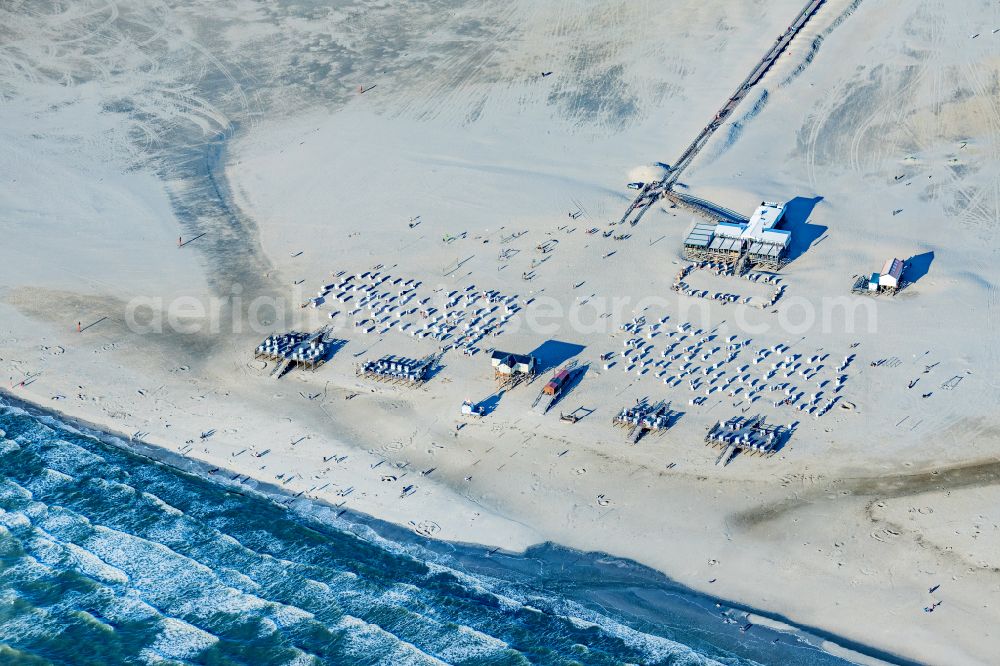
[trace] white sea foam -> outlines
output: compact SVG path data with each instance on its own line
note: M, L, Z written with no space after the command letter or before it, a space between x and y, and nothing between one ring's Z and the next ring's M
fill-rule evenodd
M18 604L17 615L6 617L0 624L0 643L17 644L22 641L42 639L56 634L61 628L54 619L52 614L48 609ZM30 556L24 556L5 569L4 574L5 579L22 583L53 579L55 575L54 570ZM14 605L18 600L26 601L13 590L6 590L1 599Z
M505 612L512 612L522 608L524 604L511 596L507 596L500 592L500 588L495 585L493 581L485 577L475 576L429 561L426 565L432 574L445 574L453 577L469 590L493 597Z
M36 523L41 520L47 515L49 508L46 504L38 501L30 501L21 509L22 513L30 519L32 523Z
M147 492L142 492L141 496L149 500L166 513L173 516L183 516L184 512L169 504L154 494Z
M92 529L89 519L61 506L49 506L46 513L38 522L38 526L50 533L54 534L76 528Z
M37 421L50 428L64 431L78 435L88 435L89 433L81 430L68 423L61 420L57 417L42 413L32 417ZM22 410L20 410L22 414L27 414Z
M303 583L301 591L307 595L328 596L331 592L330 586L323 582L311 579L306 579Z
M163 618L156 640L142 653L147 662L194 658L219 639L193 624L217 611L259 615L263 635L314 618L313 614L299 607L279 604L265 598L266 587L256 581L275 577L279 568L285 572L302 571L302 563L257 552L222 531L210 530L152 493L140 494L170 518L144 534L146 538L100 525L91 525L86 518L63 509L31 501L19 511L0 512L0 534L33 530L29 543L37 558L28 557L14 566L27 579L51 576L67 552L72 568L102 583L121 588L100 612L113 623L139 618ZM583 630L597 628L618 638L644 656L644 662L671 659L678 663L715 664L679 643L639 632L572 602L551 598L526 597L519 589L489 577L470 575L430 560L438 557L417 545L391 542L364 525L344 524L353 534L388 551L426 565L430 576L449 576L474 594L489 595L507 612L531 608L529 602ZM504 641L469 626L448 627L432 617L412 613L412 619L403 619L404 635L420 635L421 649L382 627L346 614L334 628L344 630L352 654L392 664L437 664L467 660L481 660L510 648ZM375 596L358 587L358 574L330 572L329 582L306 580L299 591L306 598L336 601L338 595L349 595L353 606L405 608L420 600L421 587L400 583ZM0 495L19 505L38 493L75 479L59 469L48 469L25 489L13 483L0 481ZM96 478L93 483L110 497L122 494L134 497L139 491L126 483ZM199 555L197 543L214 531L211 551ZM67 443L88 462L104 462L104 458ZM222 543L227 560L232 566L214 571ZM81 545L60 540L58 533L76 529L73 536ZM274 540L274 534L258 532L243 539ZM158 541L192 546L179 553ZM311 655L298 654L290 663L309 663ZM167 614L186 618L189 622L162 616L155 606L162 607ZM67 460L63 469L76 469L78 464ZM29 515L35 516L38 528L32 527Z
M313 614L303 609L270 601L226 584L225 575L217 576L211 568L194 559L156 542L98 525L85 545L97 556L119 568L158 606L165 606L171 614L186 617L207 617L215 613L255 614L269 617L280 627L287 627L313 618Z
M598 628L618 638L631 647L644 654L652 661L670 658L690 660L692 664L716 664L711 660L706 658L682 644L663 638L634 630L612 619L589 610L577 604L555 598L540 598L526 599L512 586L489 577L471 575L434 562L426 562L430 575L447 575L453 577L470 591L490 596L496 600L505 613L527 610L541 613L552 612L553 604L559 607L558 615L578 628ZM541 609L529 605L529 600L545 607ZM503 644L500 640L484 635ZM468 627L467 631L476 631ZM451 659L458 658L452 654Z
M129 590L126 595L117 597L113 602L101 610L111 623L119 624L152 620L163 616L157 609L145 602L131 595L135 594L134 590Z
M135 496L138 492L133 486L114 480L98 477L91 477L87 481L96 486L108 495L119 494L123 494L129 496Z
M40 495L52 491L58 487L75 481L75 477L54 469L45 467L30 482L26 484L26 488L36 495Z
M244 573L230 567L226 567L216 570L216 574L223 583L230 586L251 594L260 594L263 590L262 586Z
M8 403L0 396L0 404L4 409L6 414L17 416L28 416L32 418L35 418L22 408ZM6 436L6 430L3 435ZM40 418L35 420L41 420Z
M316 666L322 662L317 656L308 654L300 651L299 654L295 655L292 659L284 663L283 666Z
M586 629L600 628L600 625L594 622L570 615L565 618L575 627L579 629L588 630Z
M269 617L281 628L286 628L303 621L310 620L314 618L313 614L298 607L271 602Z
M65 547L70 554L73 565L83 574L109 584L128 585L130 581L129 576L123 571L108 564L92 553L72 543L66 543Z
M67 474L73 476L92 465L99 465L106 462L106 459L76 444L63 440L48 441L45 447L37 450L38 455L44 460L47 466Z
M159 632L152 644L142 651L141 656L151 662L156 664L157 658L189 660L195 657L218 642L219 638L212 634L181 620L169 617L162 620Z
M60 628L52 621L50 614L43 609L37 608L25 609L22 605L17 616L5 619L0 625L0 642L14 644L40 639L56 634Z
M662 637L649 634L633 629L615 620L574 602L559 598L551 597L543 599L537 599L535 603L544 603L545 611L557 615L571 621L582 621L596 625L604 632L617 638L631 648L645 655L645 660L655 662L671 660L670 663L687 664L702 666L723 666L719 662L702 655L685 645Z
M72 614L81 619L85 624L89 624L109 633L113 633L115 630L113 626L101 620L86 610L79 609L72 611Z
M20 512L10 512L0 509L0 525L13 532L31 528L32 524L29 518L24 514Z
M62 563L65 551L59 544L52 540L44 537L36 530L27 538L22 541L22 546L24 550L41 563L49 567L58 568Z
M527 598L515 587L507 583L484 576L474 576L434 562L426 562L431 575L444 574L452 576L468 589L483 594L488 594L498 601L505 612L509 613L519 610L532 610L543 613L553 613L578 626L593 628L597 627L645 655L651 661L670 659L685 659L688 663L709 666L717 663L682 644L665 638L641 632L570 601L553 597L543 598L537 597ZM619 560L607 560L606 564L628 566ZM534 607L530 603L542 606L542 610Z
M153 576L168 583L175 575L189 575L212 576L213 572L210 568L159 543L138 536L100 525L94 525L92 533L84 545L92 552L105 561L133 575Z
M257 619L260 625L260 628L257 635L261 637L268 636L278 631L278 626L274 621L266 617L262 617Z
M0 502L7 504L13 504L25 500L31 500L33 496L29 490L21 486L9 479L0 480Z
M427 665L446 666L446 662L424 652L411 643L404 641L381 627L350 615L344 615L334 628L344 630L348 655L358 658L364 657L368 659L377 658L381 664L396 666L422 666Z
M472 660L481 660L496 656L500 653L507 651L510 646L504 641L467 626L458 626L456 631L448 636L448 645L437 651L438 656L445 661L451 663Z
M412 602L415 597L419 596L420 588L407 584L396 584L371 599L373 603L389 606L403 606Z

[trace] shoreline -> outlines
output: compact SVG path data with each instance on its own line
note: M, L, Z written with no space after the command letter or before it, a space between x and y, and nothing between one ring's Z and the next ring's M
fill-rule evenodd
M104 427L54 409L46 408L0 387L0 405L20 409L42 422L53 421L138 457L243 496L270 502L320 531L330 529L348 532L368 541L372 535L400 546L414 558L413 547L442 559L440 564L463 567L464 572L563 596L628 624L647 623L653 628L664 629L662 617L681 617L692 622L702 622L701 628L717 638L725 632L717 628L708 631L707 624L712 618L742 616L742 622L728 621L722 626L732 628L728 640L739 640L740 627L753 627L755 644L774 643L787 636L829 656L844 659L865 659L854 663L914 666L920 663L865 645L813 626L800 625L781 615L699 592L674 581L664 573L628 559L597 551L583 552L551 542L538 543L520 553L469 542L444 541L422 536L406 528L347 507L342 509L321 499L297 497L278 485L256 481L256 488L224 480L233 470L219 469L220 476L209 474L210 464L172 452L165 448L113 432ZM563 572L569 563L575 574L559 580L573 590L571 594L543 586L542 579L550 576L542 571ZM684 628L696 630L700 627L684 624ZM577 573L582 567L587 570L585 576ZM756 636L763 631L766 641Z

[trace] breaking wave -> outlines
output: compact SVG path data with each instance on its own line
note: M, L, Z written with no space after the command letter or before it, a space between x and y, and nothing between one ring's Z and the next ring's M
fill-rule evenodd
M400 664L751 664L757 662L699 642L697 650L676 639L677 631L659 633L633 628L605 613L510 577L474 575L417 544L393 541L368 525L354 524L349 530L316 523L259 498L247 496L149 460L55 421L0 404L0 533L0 600L7 613L0 625L1 654L28 661L34 656L53 663Z

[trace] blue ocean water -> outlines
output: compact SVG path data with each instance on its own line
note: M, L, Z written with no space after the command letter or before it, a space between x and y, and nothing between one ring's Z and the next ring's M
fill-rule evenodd
M498 565L488 575L462 570L461 557L381 536L368 526L352 530L315 523L259 496L248 496L156 462L48 418L0 404L0 663L5 664L477 664L665 664L844 663L808 646L791 646L772 662L757 644L744 650L730 638L713 643L714 626L728 627L716 616L706 626L686 627L689 617L629 623L610 612L554 591ZM559 578L561 589L587 588L586 579Z

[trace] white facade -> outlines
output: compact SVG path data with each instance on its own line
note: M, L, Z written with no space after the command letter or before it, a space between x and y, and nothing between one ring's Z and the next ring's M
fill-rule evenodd
M733 238L740 238L743 234L746 228L746 224L740 224L721 222L716 225L714 232L714 237Z
M898 289L901 281L904 265L903 261L897 258L893 258L886 261L879 276L878 282L880 287L885 287L894 289Z
M790 243L791 235L788 231L775 228L784 216L786 203L762 202L747 223L741 224L726 222L721 222L716 225L713 237L737 239L751 243L760 243L787 248Z

